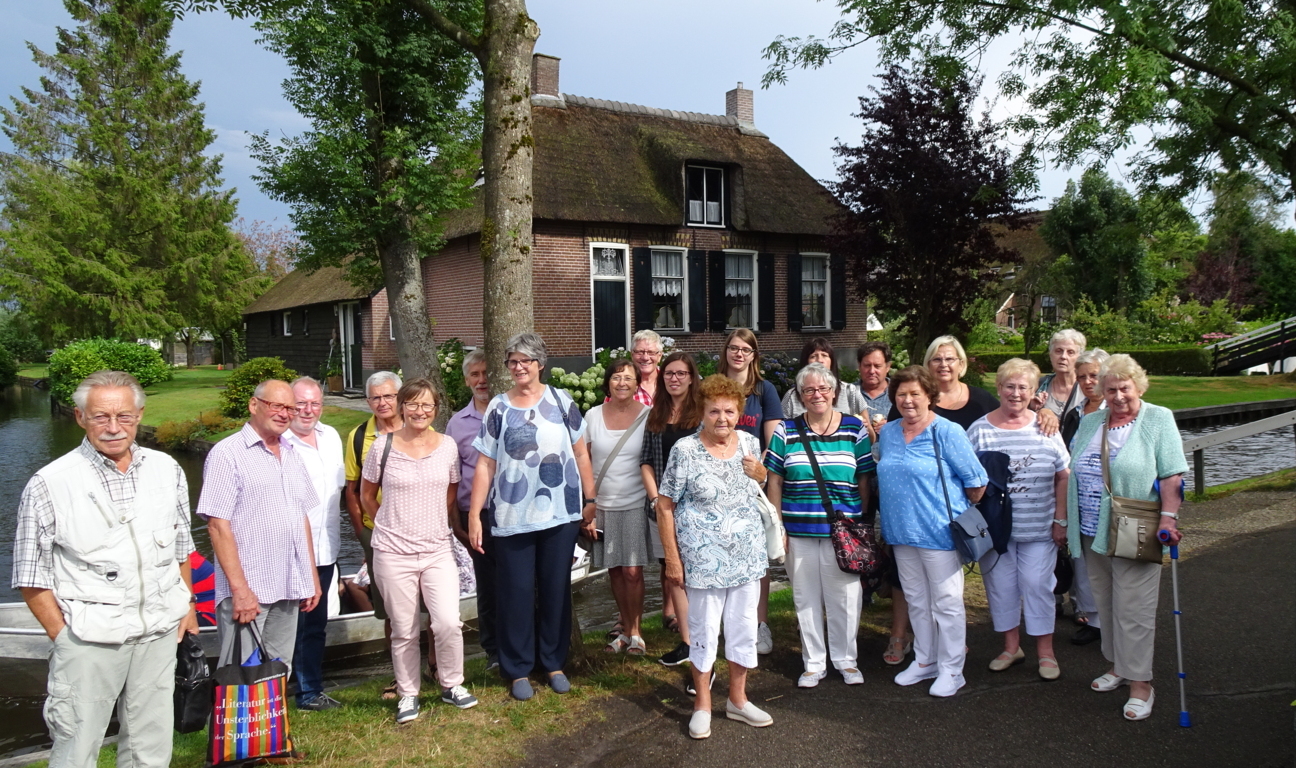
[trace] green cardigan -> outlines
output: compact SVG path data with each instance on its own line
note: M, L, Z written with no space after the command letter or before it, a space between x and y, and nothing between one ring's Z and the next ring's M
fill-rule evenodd
M1172 413L1169 409L1144 401L1131 427L1132 431L1118 455L1110 461L1110 473L1113 492L1122 497L1153 501L1159 499L1152 487L1155 480L1186 473L1188 469L1180 435ZM1105 428L1111 410L1103 409L1083 417L1073 439L1067 495L1068 543L1073 556L1082 552L1076 463L1100 428ZM1095 553L1107 554L1110 512L1110 497L1104 489L1101 500L1097 533L1092 548Z

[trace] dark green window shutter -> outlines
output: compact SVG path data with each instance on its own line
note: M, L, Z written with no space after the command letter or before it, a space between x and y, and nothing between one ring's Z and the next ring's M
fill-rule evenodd
M647 248L632 248L632 287L634 302L634 330L652 329L653 325L653 304L651 250Z
M799 254L792 254L785 257L787 261L787 313L788 331L799 332L803 327L801 268L801 258Z
M757 256L758 292L757 302L758 312L758 330L762 332L774 331L775 325L776 298L775 293L775 255L768 253L762 253Z
M708 251L707 256L710 305L709 310L710 331L724 332L726 328L725 301L725 255L723 251Z
M707 319L706 262L704 251L696 250L689 250L687 256L688 302L689 324L687 329L691 332L705 332L708 326Z
M830 266L829 283L831 326L832 330L837 331L846 328L847 275L843 256L839 254L831 254L829 260Z

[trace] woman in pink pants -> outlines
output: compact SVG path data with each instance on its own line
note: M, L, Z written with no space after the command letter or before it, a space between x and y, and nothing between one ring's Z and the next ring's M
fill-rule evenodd
M477 705L477 699L464 688L462 627L459 617L459 576L453 549L451 514L455 511L459 474L456 443L431 428L440 404L431 383L423 377L406 382L397 394L397 405L405 426L375 442L362 470L362 505L375 521L372 542L374 557L373 569L391 622L391 651L399 698L396 723L406 723L418 717L420 681L419 622L419 593L430 616L442 701L463 709ZM376 497L382 489L381 506Z

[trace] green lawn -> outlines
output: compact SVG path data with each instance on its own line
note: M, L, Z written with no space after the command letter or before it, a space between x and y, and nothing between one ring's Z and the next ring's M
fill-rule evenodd
M48 366L44 364L24 364L19 366L18 375L33 378L44 378L48 376Z
M1173 409L1278 399L1296 398L1296 377L1289 375L1268 376L1184 377L1153 376L1144 400Z
M154 426L168 420L180 421L194 419L202 412L217 409L219 405L218 397L231 371L227 370L221 371L214 366L200 366L193 369L176 368L173 380L160 383L146 389L148 397L142 424Z

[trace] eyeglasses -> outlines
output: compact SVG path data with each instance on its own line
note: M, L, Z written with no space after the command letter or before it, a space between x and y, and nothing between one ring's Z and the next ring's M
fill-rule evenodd
M726 350L732 354L746 356L751 356L755 354L755 349L748 347L742 347L734 345L727 345Z
M385 402L386 403L394 403L397 399L397 394L384 394L382 395L369 396L368 400L373 403Z
M88 421L98 427L106 427L115 420L117 424L126 427L132 426L138 422L140 418L138 414L118 414L114 416L106 415L99 415L87 418Z
M511 359L504 361L507 368L514 369L525 368L538 361L532 358L523 358L521 359Z
M297 401L296 404L300 411L304 411L312 409L322 409L322 401Z
M662 354L660 350L651 350L637 349L632 351L632 356L639 357L643 356L650 357L656 357Z
M824 395L830 395L833 391L833 387L824 386L820 387L811 387L803 388L801 391L803 395L819 394Z
M433 413L436 409L436 404L432 403L405 402L404 405L405 410L415 412L421 411L425 413Z
M959 357L932 357L929 362L938 365L953 366L962 362Z
M285 412L291 416L297 415L301 409L295 406L289 405L282 403L269 401L259 397L253 398L265 405L269 410L271 414L277 415Z
M684 379L690 377L690 372L686 370L687 371L667 371L663 373L663 378L678 379Z

